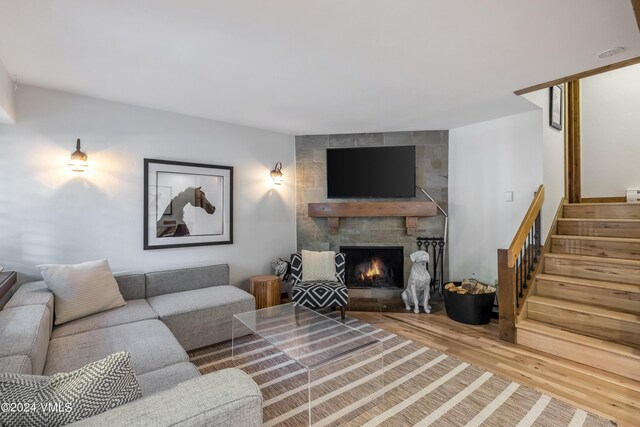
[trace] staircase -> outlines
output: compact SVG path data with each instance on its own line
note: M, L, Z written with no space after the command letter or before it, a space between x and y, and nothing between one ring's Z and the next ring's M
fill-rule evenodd
M521 308L516 325L516 343L640 381L640 204L614 203L595 203L591 204L564 204L541 256L541 263L533 280L529 294Z

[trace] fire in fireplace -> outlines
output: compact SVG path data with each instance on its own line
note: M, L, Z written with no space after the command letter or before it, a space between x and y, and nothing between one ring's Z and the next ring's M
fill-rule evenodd
M403 288L403 247L396 247L350 246L348 247L341 247L340 251L346 254L346 270L345 268L347 286L353 288Z
M379 280L383 280L386 276L386 267L382 260L375 258L368 263L367 267L366 263L361 263L358 267L361 272L358 277L358 281L363 282Z

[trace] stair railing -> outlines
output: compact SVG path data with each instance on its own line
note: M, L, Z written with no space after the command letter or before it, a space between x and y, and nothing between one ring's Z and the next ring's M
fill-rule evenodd
M498 249L498 294L499 316L499 334L501 339L515 343L516 333L515 323L518 310L525 300L528 294L533 272L541 254L542 239L541 230L541 210L544 200L544 186L540 185L526 214L511 244L508 249Z

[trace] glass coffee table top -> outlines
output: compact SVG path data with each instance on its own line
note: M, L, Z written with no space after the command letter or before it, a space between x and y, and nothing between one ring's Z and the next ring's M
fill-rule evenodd
M252 333L256 334L283 352L289 357L307 368L314 368L322 365L381 344L379 340L356 329L350 327L339 321L304 307L291 304L285 304L267 308L234 315L234 338Z
M361 324L355 329L339 321L301 306L286 304L234 315L233 320L232 356L233 360L248 358L270 360L274 357L273 348L287 357L301 368L296 368L288 363L282 363L291 370L282 376L283 380L289 378L298 385L302 374L304 393L294 387L291 401L283 400L280 405L294 405L283 412L298 414L295 422L312 425L332 417L339 423L344 423L384 401L384 349L382 341L371 336L376 333L369 325ZM254 346L263 339L269 346ZM268 383L279 382L277 378ZM259 354L267 351L266 357ZM283 387L279 384L272 387Z

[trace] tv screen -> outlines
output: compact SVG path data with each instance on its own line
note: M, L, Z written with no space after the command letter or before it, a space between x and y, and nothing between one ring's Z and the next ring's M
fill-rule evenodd
M327 149L327 198L378 198L415 197L415 146L395 146L391 147L367 147Z

